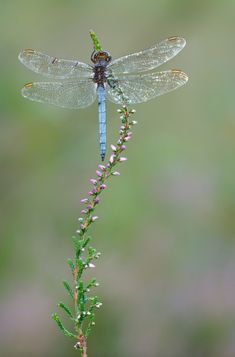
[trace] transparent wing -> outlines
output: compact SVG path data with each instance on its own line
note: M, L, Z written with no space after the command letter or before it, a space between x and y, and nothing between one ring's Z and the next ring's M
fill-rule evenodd
M96 88L95 84L91 81L83 80L85 81L81 81L63 82L41 82L29 83L24 86L21 91L23 96L24 97L34 101L51 104L61 107L74 109L87 107L93 103L96 97Z
M18 57L21 62L27 67L33 71L41 74L47 77L55 78L59 79L70 78L91 78L93 74L93 70L92 67L84 63L73 60L57 59L59 58L49 56L33 50L31 49L26 49L21 52Z
M137 53L131 54L112 61L108 67L114 75L119 74L131 73L138 72L148 71L153 69L159 66L172 58L178 54L184 47L186 43L185 38L175 37L171 37L167 39L150 48Z
M118 79L112 78L108 79L107 86L107 98L111 101L117 104L134 104L144 102L169 92L178 88L186 83L188 79L187 75L183 72L179 70L169 70L160 72L140 74L132 74L121 77L121 75Z

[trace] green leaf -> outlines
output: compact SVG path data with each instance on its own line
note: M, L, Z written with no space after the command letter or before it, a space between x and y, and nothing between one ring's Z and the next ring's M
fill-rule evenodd
M72 240L75 247L76 253L76 257L79 258L82 252L82 248L85 248L89 242L91 238L92 237L88 237L85 239L81 239L75 236L72 236Z
M74 321L75 319L70 309L62 302L61 302L57 305L64 310L70 318Z
M67 261L70 267L72 274L74 274L75 266L73 260L69 258Z
M76 251L80 250L82 246L83 238L82 240L79 238L75 236L72 236L72 240L74 244Z
M82 247L85 248L89 242L90 242L91 238L89 235L83 242L83 243Z
M67 281L63 281L63 284L65 288L68 292L69 294L72 298L73 300L74 298L74 294L72 289Z
M91 257L96 253L96 249L90 246L89 248L88 246L88 251L89 257Z
M52 317L52 318L57 324L59 328L64 334L66 336L71 337L77 339L77 336L67 330L62 323L58 315L57 314L53 314Z
M96 278L94 278L90 280L86 288L87 289L89 289L94 286L97 282Z

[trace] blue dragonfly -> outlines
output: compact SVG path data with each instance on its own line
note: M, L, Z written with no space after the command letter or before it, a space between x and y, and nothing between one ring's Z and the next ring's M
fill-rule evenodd
M100 154L103 162L106 152L106 98L112 102L126 106L130 104L142 103L178 88L186 83L188 79L187 75L182 71L173 69L159 72L155 71L157 67L171 59L179 53L184 47L186 43L185 39L180 37L170 37L155 45L148 49L113 60L109 52L101 50L99 51L94 50L91 56L92 66L75 60L71 60L61 59L44 54L31 49L23 50L19 55L19 60L27 67L33 71L51 79L56 81L27 83L22 89L22 96L34 101L51 104L61 107L74 109L87 107L93 103L98 95L99 124L100 144Z

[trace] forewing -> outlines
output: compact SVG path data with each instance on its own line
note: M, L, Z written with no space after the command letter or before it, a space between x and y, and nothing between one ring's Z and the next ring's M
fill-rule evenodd
M129 73L140 72L152 70L157 67L166 62L178 54L184 47L186 43L185 38L175 37L171 37L157 44L150 48L137 53L131 54L112 61L108 67L114 75Z
M121 77L116 78L108 79L107 92L107 98L111 101L117 104L134 104L138 103L145 102L156 97L164 94L176 89L180 87L186 83L188 79L187 75L183 72L179 70L171 70L167 71L148 73L136 75L132 74Z
M25 85L22 89L22 93L23 97L27 98L33 101L44 103L52 104L61 107L74 109L86 107L93 103L96 97L96 89L95 85L92 81L84 80L79 81L55 82L41 82L29 83Z
M49 56L45 54L35 51L31 49L26 49L21 52L18 57L21 62L27 67L33 71L41 74L45 76L58 79L71 78L91 78L93 74L93 70L92 67L84 63L73 60L57 59L59 58Z

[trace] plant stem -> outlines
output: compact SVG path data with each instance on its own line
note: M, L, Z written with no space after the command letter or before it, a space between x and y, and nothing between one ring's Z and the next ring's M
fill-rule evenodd
M87 239L88 241L87 233L90 225L99 218L93 215L96 207L99 203L101 194L106 188L106 181L112 176L118 176L121 174L114 170L117 164L128 160L124 157L121 157L122 152L126 149L125 143L130 140L132 134L130 130L132 126L137 123L134 121L130 121L130 116L136 112L133 110L129 110L125 105L123 108L118 110L121 115L122 124L119 132L120 135L116 145L111 145L112 153L108 162L106 165L99 165L99 170L96 171L97 179L91 179L93 189L87 194L91 197L82 199L81 203L86 204L86 208L82 210L83 218L79 217L80 227L77 231L79 237L75 239L81 243L76 251L75 261L76 263L73 274L75 287L74 290L74 302L76 322L75 326L77 333L77 342L75 346L80 349L82 357L87 357L87 338L88 332L83 330L83 320L81 320L84 306L84 296L88 300L86 293L88 292L79 288L81 283L82 283L81 278L84 268L91 267L95 265L90 263L93 258L98 258L98 252L93 255L89 255L89 249L94 249L90 247L87 248ZM95 299L95 305L87 311L93 312L93 307L100 307L102 303L98 303ZM85 250L88 256L87 260L85 262L81 257ZM92 323L88 323L89 330ZM94 283L93 286L97 286Z

